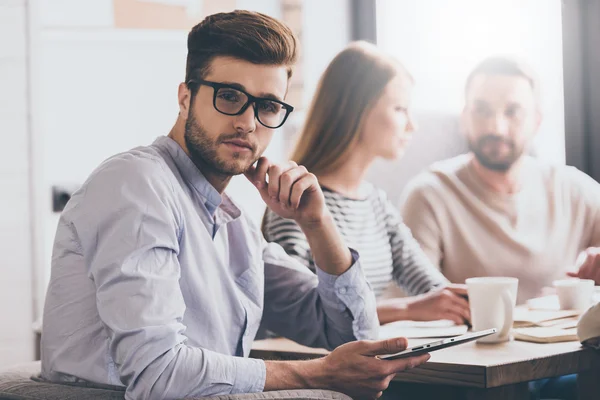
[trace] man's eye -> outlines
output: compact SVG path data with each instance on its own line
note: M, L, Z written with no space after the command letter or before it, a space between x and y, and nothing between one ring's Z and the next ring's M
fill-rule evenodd
M510 108L507 110L506 111L506 116L510 118L520 118L522 115L522 109L517 107L518 108Z
M258 103L259 111L271 113L277 113L281 110L281 105L278 103L270 101L262 101Z
M236 102L240 101L240 97L238 93L234 91L226 91L222 90L218 92L218 97L226 101L232 102Z
M482 117L486 117L490 115L491 114L489 110L482 108L476 108L474 111L476 115Z

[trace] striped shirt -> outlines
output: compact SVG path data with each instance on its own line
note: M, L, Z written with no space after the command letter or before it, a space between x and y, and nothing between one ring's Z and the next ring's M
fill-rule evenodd
M323 187L326 204L346 244L359 252L361 263L365 276L376 296L380 296L392 279L410 295L421 294L448 283L441 273L430 262L412 235L409 229L402 221L399 213L387 198L384 191L365 182L363 199L353 199ZM314 261L306 238L294 220L282 218L268 209L263 220L263 230L267 241L279 243L290 255L315 272Z

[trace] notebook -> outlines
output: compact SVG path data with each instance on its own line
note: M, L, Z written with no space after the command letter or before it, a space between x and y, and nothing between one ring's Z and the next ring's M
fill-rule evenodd
M563 329L551 327L529 327L527 328L516 328L512 330L513 336L516 340L539 343L551 343L571 341L578 341L577 332L577 328Z
M380 329L379 339L384 339L396 337L417 338L437 338L458 336L466 333L469 328L465 325L455 325L451 320L438 320L436 321L399 321L382 325Z
M574 310L533 310L523 307L517 307L514 311L514 320L513 327L516 328L526 327L543 326L547 327L555 324L556 323L568 322L568 320L578 318L582 311Z

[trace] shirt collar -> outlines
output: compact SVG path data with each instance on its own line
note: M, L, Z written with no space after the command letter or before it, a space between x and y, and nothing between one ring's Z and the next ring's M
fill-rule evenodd
M204 205L213 217L217 209L221 208L229 218L224 219L229 220L237 219L241 215L241 211L235 205L226 195L221 195L209 182L177 142L166 136L160 136L155 140L154 145L165 149L171 156L182 176L205 200Z

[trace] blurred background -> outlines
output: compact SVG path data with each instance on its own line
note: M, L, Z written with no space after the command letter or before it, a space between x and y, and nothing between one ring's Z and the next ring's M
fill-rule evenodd
M60 211L71 194L101 161L116 153L150 143L158 136L167 134L177 115L177 86L184 79L187 31L207 14L239 8L259 11L285 20L301 39L301 57L292 81L288 102L297 107L288 123L276 133L266 155L279 162L285 159L303 122L304 115L320 76L331 59L350 41L362 39L374 42L403 62L416 80L413 110L420 127L402 160L374 164L370 180L386 190L396 204L406 181L433 162L467 151L457 119L463 103L464 79L477 62L487 56L497 54L517 55L530 63L540 76L544 119L534 150L536 156L555 162L572 164L599 179L600 167L594 156L600 148L600 121L593 111L600 110L600 55L592 48L600 39L600 0L551 0L0 0L0 183L0 366L33 359L35 352L34 330L39 323L49 274L52 243ZM235 178L228 191L259 222L265 207L253 187L242 178Z

